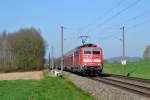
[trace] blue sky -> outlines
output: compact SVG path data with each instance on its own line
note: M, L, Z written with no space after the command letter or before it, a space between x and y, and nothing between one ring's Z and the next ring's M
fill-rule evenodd
M64 46L64 51L66 52L79 45L81 45L81 41L79 37L81 35L87 35L90 37L87 42L94 43L98 45L103 48L104 54L104 58L109 58L117 56L121 56L121 41L119 40L121 37L121 32L120 27L125 26L125 38L126 56L138 56L142 57L145 46L150 44L150 32L149 28L150 24L150 0L0 0L0 32L6 30L9 32L13 32L18 30L21 28L27 28L34 27L41 30L44 38L48 45L47 54L52 45L54 48L54 54L57 58L60 54L60 28L62 24L65 27L64 32L64 39L65 37Z

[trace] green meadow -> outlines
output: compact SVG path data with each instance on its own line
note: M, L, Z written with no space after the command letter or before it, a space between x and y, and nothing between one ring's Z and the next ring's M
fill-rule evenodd
M113 74L126 75L132 77L137 77L146 79L150 79L150 60L141 60L143 61L135 62L127 62L127 65L125 66L123 66L119 63L110 63L108 64L109 63L104 64L104 73L109 73Z
M95 98L90 95L90 94L83 91L76 87L69 81L63 78L57 77L45 77L44 79L40 80L22 80L4 81L0 81L0 100L92 100Z

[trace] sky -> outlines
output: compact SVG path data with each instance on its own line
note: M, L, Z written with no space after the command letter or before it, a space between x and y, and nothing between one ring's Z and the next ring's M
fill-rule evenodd
M149 28L150 24L150 0L0 0L0 32L6 30L9 32L13 32L18 30L22 28L28 28L33 27L41 30L43 38L48 46L46 49L47 53L46 52L46 57L48 57L48 53L53 45L54 50L54 56L59 57L61 53L59 52L61 51L60 46L61 26L64 26L64 52L69 51L77 46L82 45L80 37L81 35L85 35L89 36L86 43L93 43L98 45L98 46L103 48L103 54L104 58L108 58L121 56L122 52L122 40L121 42L122 35L122 31L120 28L124 26L125 28L125 46L126 56L131 56L142 57L145 46L150 45L150 32Z

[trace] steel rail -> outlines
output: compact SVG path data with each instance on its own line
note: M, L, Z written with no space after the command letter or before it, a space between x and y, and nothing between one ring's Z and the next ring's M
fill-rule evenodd
M133 80L142 82L150 84L150 80L149 79L145 79L134 77L130 77L121 75L111 74L106 73L103 75L108 76L110 76L120 78L129 80Z
M97 77L93 78L88 78L90 79L101 82L107 84L108 84L121 89L124 89L133 93L137 94L150 98L150 88L146 87L133 84L124 82L111 79L102 78L101 76L101 78Z

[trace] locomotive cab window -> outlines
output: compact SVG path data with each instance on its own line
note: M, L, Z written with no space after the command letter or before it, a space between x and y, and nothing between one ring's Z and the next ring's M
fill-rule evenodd
M91 50L84 50L84 54L92 54Z
M93 53L95 55L100 54L100 51L94 50Z

